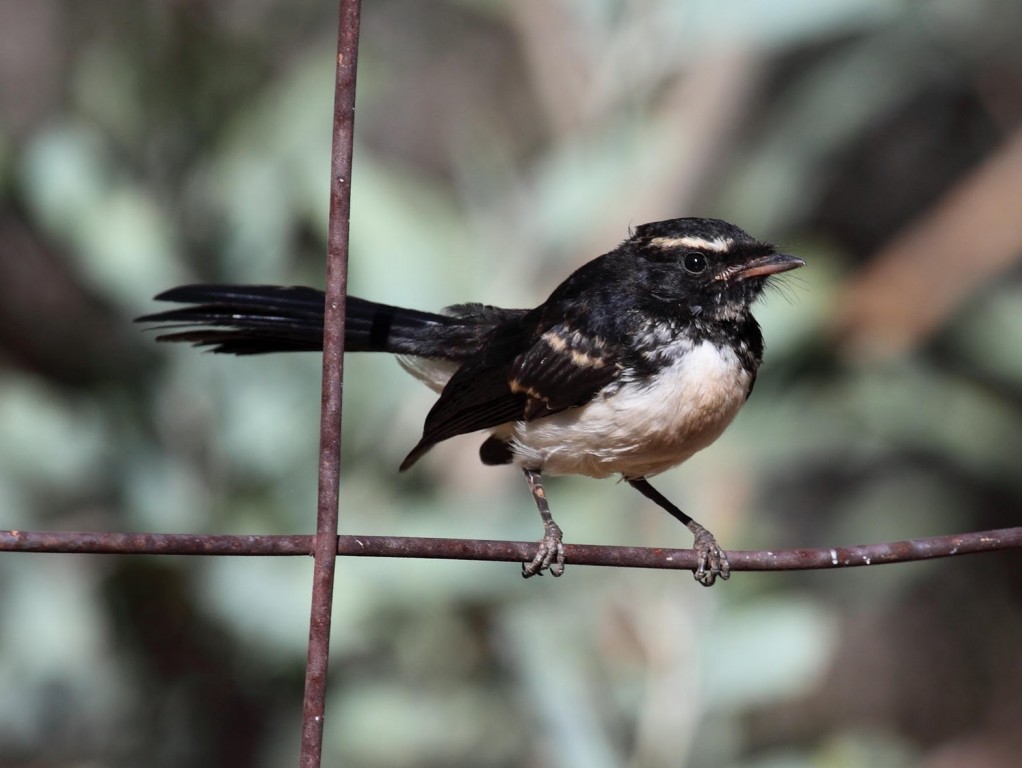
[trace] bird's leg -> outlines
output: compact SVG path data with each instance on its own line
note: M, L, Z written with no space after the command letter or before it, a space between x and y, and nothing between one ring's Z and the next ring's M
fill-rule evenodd
M522 564L522 573L525 578L541 573L548 569L554 577L563 575L565 556L561 530L552 517L541 480L540 471L524 469L524 474L543 522L545 534L532 561Z
M694 534L694 548L698 555L698 566L694 573L696 580L704 586L712 586L718 577L725 581L730 577L730 567L725 552L720 548L712 534L704 527L682 511L651 486L645 478L625 478L629 484L681 522Z

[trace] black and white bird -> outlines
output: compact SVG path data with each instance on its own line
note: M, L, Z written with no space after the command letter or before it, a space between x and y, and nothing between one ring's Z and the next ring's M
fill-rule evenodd
M464 433L488 431L479 453L485 465L514 464L523 471L543 521L545 534L532 561L523 565L523 575L563 572L565 555L561 531L552 518L541 480L543 474L570 474L601 478L617 475L691 529L700 561L695 576L704 586L729 575L727 558L710 532L655 490L648 479L685 461L720 436L751 393L763 355L763 337L750 310L771 276L803 266L803 260L781 253L730 223L714 219L684 218L639 225L620 246L577 269L535 309L506 309L475 303L453 305L436 314L347 297L345 351L394 353L407 371L440 394L425 420L423 434L399 468L406 471L436 443ZM242 355L323 349L324 292L306 287L211 285L186 285L162 293L155 299L188 305L139 318L166 331L158 340L189 343L223 353Z

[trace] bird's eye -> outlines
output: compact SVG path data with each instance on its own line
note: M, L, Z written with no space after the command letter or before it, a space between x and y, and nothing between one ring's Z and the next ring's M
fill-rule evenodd
M693 251L687 253L684 258L684 267L689 273L696 274L703 272L707 265L706 258L703 253Z

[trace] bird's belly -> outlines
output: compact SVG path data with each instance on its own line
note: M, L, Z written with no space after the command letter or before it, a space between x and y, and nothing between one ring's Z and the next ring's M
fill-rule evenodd
M602 394L586 405L529 422L519 422L514 425L512 447L516 464L549 474L579 474L600 478L619 473L627 477L652 476L679 464L714 441L730 423L747 398L753 375L743 365L733 350L702 342L686 351L647 381L630 381Z

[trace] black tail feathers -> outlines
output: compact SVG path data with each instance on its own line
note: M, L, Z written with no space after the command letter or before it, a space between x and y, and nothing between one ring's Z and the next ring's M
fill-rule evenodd
M179 303L187 306L139 317L135 322L152 323L161 333L157 341L184 342L218 353L242 355L297 351L318 351L322 349L325 295L321 290L305 287L214 285L185 285L160 293L155 300ZM461 359L478 345L479 325L461 318L386 305L349 296L346 305L345 351L378 351L452 359Z
M322 349L324 309L323 291L302 287L211 285L184 285L156 295L155 300L186 304L182 307L137 318L136 322L153 323L159 331L171 331L157 336L158 341L183 342L199 347L208 347L212 352L242 355L289 351L316 351Z

